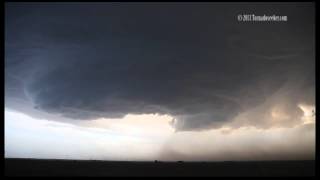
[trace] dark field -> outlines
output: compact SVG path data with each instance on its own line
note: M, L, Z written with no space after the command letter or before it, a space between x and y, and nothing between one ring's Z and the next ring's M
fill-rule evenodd
M5 175L8 176L315 176L315 161L268 161L246 162L122 162L102 161L68 160L45 160L23 159L5 159Z

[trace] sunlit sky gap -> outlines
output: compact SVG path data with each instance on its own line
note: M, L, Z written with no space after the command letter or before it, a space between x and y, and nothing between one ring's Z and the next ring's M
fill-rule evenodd
M105 3L31 3L13 2L5 4L5 157L53 159L83 159L129 161L239 161L262 160L311 160L315 158L315 14L313 3ZM270 22L249 22L239 21L239 16L244 14L288 16L288 21Z

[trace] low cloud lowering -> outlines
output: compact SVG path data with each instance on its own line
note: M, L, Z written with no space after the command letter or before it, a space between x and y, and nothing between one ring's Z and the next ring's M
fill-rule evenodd
M91 120L99 118L121 118L128 114L165 114L175 117L171 124L177 131L202 130L222 127L231 124L239 127L248 125L263 128L278 126L286 127L294 125L304 114L298 105L302 103L314 106L315 92L314 7L311 3L265 4L255 5L242 4L234 5L219 3L194 4L186 3L181 5L174 3L148 4L112 3L94 4L78 3L74 4L54 3L6 3L5 21L5 93L6 107L21 110L28 114L36 116L34 112L46 113L57 116L52 120L64 118L71 123L78 120ZM259 22L253 23L237 22L236 15L241 11L253 11L257 14L270 13L288 15L288 22ZM235 119L241 119L236 124Z

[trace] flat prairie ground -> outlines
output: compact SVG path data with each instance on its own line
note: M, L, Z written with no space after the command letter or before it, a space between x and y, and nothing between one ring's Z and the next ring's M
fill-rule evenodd
M315 161L271 161L225 162L143 162L103 161L81 160L49 160L27 159L17 159L5 158L5 176L186 176L257 176L315 176Z

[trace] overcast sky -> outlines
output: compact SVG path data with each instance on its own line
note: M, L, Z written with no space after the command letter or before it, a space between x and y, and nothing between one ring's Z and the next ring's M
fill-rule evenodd
M315 8L313 3L23 3L6 3L5 8L5 157L124 160L183 160L197 161L314 159L315 155ZM288 21L240 21L238 17L246 15L265 16L286 16Z

